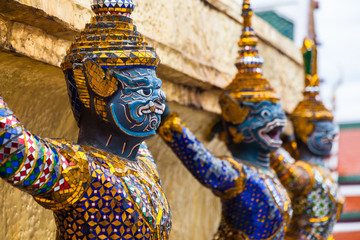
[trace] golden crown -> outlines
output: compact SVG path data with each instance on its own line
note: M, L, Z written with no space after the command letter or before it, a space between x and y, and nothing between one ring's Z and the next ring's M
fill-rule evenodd
M256 102L266 100L274 102L279 101L279 98L267 80L263 76L262 66L264 61L259 55L257 47L258 40L253 29L251 20L253 13L250 4L250 0L244 0L242 9L243 25L242 34L239 43L240 48L238 57L235 64L238 70L238 72L233 80L226 88L227 92L234 98L239 101L247 101Z
M114 67L119 68L140 67L157 68L160 61L153 47L150 46L141 33L139 33L130 16L135 7L135 5L132 0L93 0L92 9L95 14L91 19L91 22L87 24L81 34L71 46L62 64L63 71L73 67L73 63L81 63L83 59L88 58L95 60L98 65L104 68Z
M89 109L91 106L90 96L94 93L93 98L93 104L96 111L103 119L107 121L107 108L105 98L109 97L117 91L118 87L118 80L109 72L113 68L123 69L135 67L139 67L156 69L160 61L154 49L137 30L130 16L134 9L135 5L132 0L93 0L92 9L95 14L80 35L70 47L61 65L68 82L68 90L75 118L79 120L83 107Z
M317 47L314 41L306 38L302 48L302 52L304 60L305 78L305 83L304 98L297 106L292 113L291 116L292 119L301 118L305 118L311 120L333 120L333 116L331 112L325 107L323 103L320 99L319 92L319 80L317 72Z
M304 99L299 103L291 114L291 119L293 122L295 132L297 137L301 139L305 144L309 135L313 132L314 128L314 123L311 121L318 121L327 120L332 121L334 117L333 117L332 113L328 110L320 99L320 95L319 80L317 72L317 47L314 41L310 39L305 38L304 43L302 48L302 52L304 60L305 82Z
M238 57L235 64L238 70L238 72L233 80L226 88L220 99L220 104L222 108L222 116L226 121L238 124L242 123L245 119L249 111L248 107L243 107L239 106L238 101L248 101L253 102L266 101L277 102L279 101L279 97L269 83L263 76L262 66L264 61L259 55L257 47L258 40L253 29L251 20L253 13L250 4L250 0L244 0L242 8L243 25L242 34L238 44L240 48Z

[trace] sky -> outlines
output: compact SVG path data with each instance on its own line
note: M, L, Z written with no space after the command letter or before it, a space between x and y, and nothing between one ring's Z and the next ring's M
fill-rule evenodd
M332 89L340 79L344 82L337 88L336 120L339 122L360 122L360 13L359 15L360 4L360 0L344 0L340 1L332 0L321 0L320 7L316 14L318 39L321 44L319 48L319 75L324 81L322 88L324 101L329 104L332 94Z
M321 88L321 95L324 102L328 108L333 109L332 99L334 92L336 93L335 118L338 123L355 122L360 122L360 18L359 12L360 6L360 0L319 0L320 8L316 11L315 16L316 26L319 44L318 51L319 76L323 81ZM291 20L295 23L295 44L300 48L303 40L307 32L307 8L310 0L253 0L252 5L255 12L273 9L280 15ZM342 84L337 87L339 80L342 80ZM235 1L242 3L242 0Z

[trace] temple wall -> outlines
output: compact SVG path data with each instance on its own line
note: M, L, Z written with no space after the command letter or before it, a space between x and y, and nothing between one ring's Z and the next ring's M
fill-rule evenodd
M193 132L216 154L227 154L224 144L216 138L211 141L206 141L204 136L210 126L218 117L220 110L217 101L222 88L228 84L236 72L234 65L238 49L237 44L241 30L240 6L229 0L188 0L178 1L160 0L148 1L135 0L137 7L133 16L136 25L156 49L162 61L157 74L164 82L164 89L170 102L171 109L180 113L184 121ZM67 97L63 74L58 67L70 43L91 16L89 0L5 0L0 2L0 48L5 49L0 51L0 93L27 128L42 137L59 137L76 141L78 129L72 115ZM158 164L164 188L172 209L173 217L173 226L171 238L175 240L210 239L216 230L220 216L220 203L210 192L195 181L159 137L153 137L148 144ZM260 39L259 50L265 60L264 73L281 96L284 109L290 111L302 97L303 77L301 54L291 41L282 36L260 19L254 17L254 26ZM51 212L43 209L34 202L32 198L0 181L0 222L3 226L0 230L0 239L55 239L55 224Z

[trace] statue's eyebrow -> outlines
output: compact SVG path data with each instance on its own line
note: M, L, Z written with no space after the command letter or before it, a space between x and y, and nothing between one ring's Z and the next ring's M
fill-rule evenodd
M131 87L131 86L136 87L141 87L150 85L150 82L148 78L146 77L133 77L125 75L125 74L114 72L115 75L118 80L123 82L127 84L127 85Z

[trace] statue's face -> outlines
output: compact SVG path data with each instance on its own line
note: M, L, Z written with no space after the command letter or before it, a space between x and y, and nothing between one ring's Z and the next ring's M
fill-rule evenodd
M332 121L316 121L312 123L314 124L314 129L313 131L308 137L307 141L307 145L310 151L313 153L317 155L324 156L330 155L332 148L333 142L338 132L336 127L333 123Z
M165 94L160 88L162 84L161 80L157 78L153 69L137 68L132 68L132 69L120 71L121 70L114 70L112 74L116 77L119 82L119 91L108 101L109 121L113 123L124 133L130 136L147 138L156 134L156 130L161 122L161 116L165 109Z
M239 103L248 107L250 110L244 122L240 124L236 125L237 133L240 133L242 139L241 144L245 143L249 145L249 147L256 149L261 149L267 151L274 151L280 147L282 143L280 136L282 130L286 123L286 118L285 114L281 108L280 103L274 103L267 101L262 101L255 103L249 102L245 102Z

